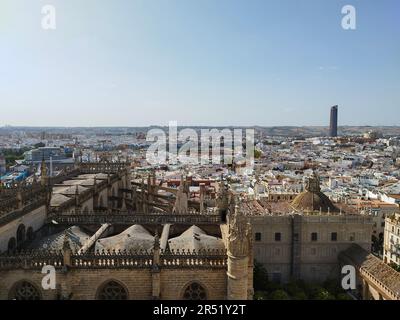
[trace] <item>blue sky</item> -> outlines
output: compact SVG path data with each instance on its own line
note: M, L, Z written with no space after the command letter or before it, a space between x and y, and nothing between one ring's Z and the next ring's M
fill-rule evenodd
M180 125L328 125L330 105L338 104L340 125L400 125L400 1L396 0L188 0L118 0L109 1L91 0L0 0L0 125L69 126L142 126L154 124L167 125L169 120L175 120ZM357 30L344 30L341 26L341 8L348 3L357 9ZM47 4L55 5L57 30L42 30L41 25L41 7Z

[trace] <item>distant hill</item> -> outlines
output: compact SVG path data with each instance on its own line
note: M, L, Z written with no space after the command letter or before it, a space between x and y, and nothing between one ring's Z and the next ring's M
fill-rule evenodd
M21 127L5 126L0 128L0 135L9 134L15 132L37 133L44 132L51 134L98 134L121 135L130 134L138 132L147 132L149 129L157 127L168 131L168 126L154 126L132 127ZM295 137L322 137L328 135L329 129L327 126L275 126L271 127L255 126L245 126L241 127L235 126L221 126L217 127L201 126L179 126L178 130L185 128L191 128L198 130L202 128L206 129L217 128L215 129L230 128L254 128L257 132L261 132L265 135L270 136ZM369 131L376 131L381 133L385 136L400 136L400 126L340 126L338 129L338 135L361 135Z

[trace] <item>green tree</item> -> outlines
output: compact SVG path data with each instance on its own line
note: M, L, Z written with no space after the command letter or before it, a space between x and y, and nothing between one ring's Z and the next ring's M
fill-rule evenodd
M293 300L307 300L308 298L305 292L303 291L298 291L292 295L291 296Z
M324 288L320 288L313 296L313 299L316 300L335 300L335 298L331 293L330 295L329 291Z
M260 263L254 260L253 276L254 290L257 291L264 291L268 289L269 285L268 277L268 273L264 266Z
M285 285L284 288L287 293L295 300L303 300L307 299L307 295L304 290L304 283L303 283L299 281L291 281Z
M273 291L270 296L270 299L273 300L290 300L290 298L288 294L283 290L282 289L278 289L278 290Z
M325 288L330 294L335 295L336 295L343 292L343 290L338 281L334 279L327 279L323 284L323 288Z
M336 297L337 300L353 300L348 294L344 293L339 293Z
M264 291L256 291L254 295L254 300L268 300L268 292Z

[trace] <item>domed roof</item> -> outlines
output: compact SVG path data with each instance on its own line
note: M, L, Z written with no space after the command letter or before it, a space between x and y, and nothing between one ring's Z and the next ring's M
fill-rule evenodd
M194 225L188 229L179 236L168 240L169 248L175 250L186 250L193 251L215 249L221 250L225 249L224 241L220 238L209 235L207 235L205 231Z
M139 225L133 225L122 232L116 235L109 237L100 239L96 241L95 248L96 251L109 250L129 250L152 250L154 243L154 237L143 226Z
M313 211L334 212L338 210L333 204L329 198L320 190L320 186L319 177L314 173L312 177L308 179L305 189L307 190L297 195L291 204L294 209L301 211Z

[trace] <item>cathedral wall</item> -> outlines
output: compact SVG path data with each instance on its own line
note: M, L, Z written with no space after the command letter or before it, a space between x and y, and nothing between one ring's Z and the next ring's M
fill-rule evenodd
M133 299L137 300L146 299L151 299L152 294L151 279L151 275L150 270L146 269L121 270L107 269L96 270L90 269L85 270L72 270L68 276L69 280L68 282L73 293L73 299L78 300L95 300L97 291L106 281L115 280L123 285L128 290L128 299Z
M226 269L183 269L162 269L160 277L161 289L161 299L171 300L174 299L182 299L184 291L187 285L193 282L197 282L205 288L207 295L207 299L215 300L216 299L226 299L227 291L227 280Z
M57 295L57 290L43 290L41 284L42 280L45 275L41 274L41 270L12 270L8 271L0 271L0 300L8 300L10 292L15 284L22 280L28 281L34 285L41 295L41 299L46 300L52 300L56 299Z
M56 290L44 290L41 285L42 280L45 275L40 272L42 270L24 270L18 269L10 271L0 271L0 300L4 300L9 299L9 295L14 285L20 281L25 280L31 282L39 291L43 300L55 300L61 292L66 297L72 292L72 300L92 300L96 299L98 291L105 283L112 280L121 284L128 291L128 299L133 299L137 300L146 299L152 299L152 275L150 269L131 269L127 270L119 269L72 269L65 273L57 269L56 278ZM192 282L198 282L206 291L207 295L207 299L225 299L227 290L227 278L225 269L160 269L160 276L161 299L182 299L185 288Z
M99 288L108 281L113 280L119 282L128 291L128 299L133 299L137 300L144 299L151 299L152 294L151 281L151 273L149 269L120 270L110 269L81 269L77 270L71 270L66 273L57 270L56 279L56 290L44 290L41 285L42 280L45 274L41 274L40 270L20 270L4 271L0 272L0 300L4 300L9 298L9 294L12 289L13 285L22 280L26 280L30 282L40 291L42 299L47 300L52 300L57 298L58 293L62 292L66 297L72 291L72 300L95 300Z

